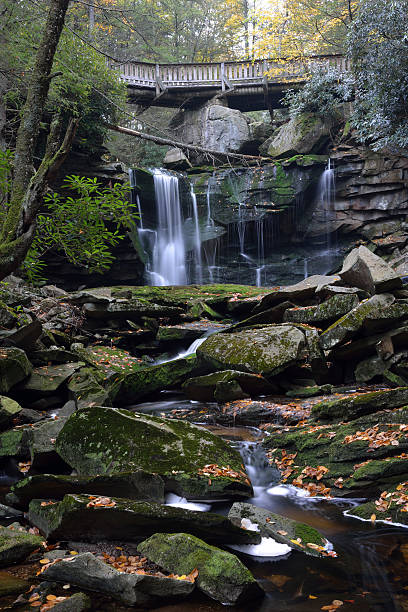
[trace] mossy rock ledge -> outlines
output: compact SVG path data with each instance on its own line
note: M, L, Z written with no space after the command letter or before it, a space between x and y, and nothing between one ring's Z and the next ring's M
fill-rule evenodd
M350 421L365 415L377 412L383 409L390 409L397 408L408 405L408 387L400 387L393 389L376 391L359 394L352 394L351 396L338 399L322 401L314 405L312 409L312 416L319 419L332 421L337 420Z
M90 407L79 410L68 419L56 441L56 449L60 456L81 475L115 474L140 470L160 475L166 483L166 489L190 499L245 498L252 496L252 487L243 466L240 454L226 442L212 433L186 422L162 419L158 417L131 412L126 410L103 407ZM223 475L226 471L220 470L219 476L205 474L205 465L215 464L220 468L230 468L234 475Z
M85 495L66 495L61 502L42 506L43 500L32 500L29 505L28 520L43 532L45 537L54 540L74 540L96 542L103 540L138 542L155 533L164 531L169 532L188 531L199 537L205 537L209 542L222 544L238 542L248 544L261 542L259 534L242 529L233 524L227 517L209 512L201 512L149 502L139 502L115 497L109 498L112 505L88 506L95 496Z
M262 596L263 592L250 572L235 555L221 550L212 546L188 533L162 534L155 534L137 548L152 561L158 564L168 571L181 575L188 574L196 568L199 572L196 581L197 587L208 596L224 604L231 605L238 604L245 601L252 601Z
M12 530L6 527L0 527L0 567L6 567L14 563L17 563L23 560L33 552L33 551L42 546L43 538L35 535L29 534L22 528L22 531Z

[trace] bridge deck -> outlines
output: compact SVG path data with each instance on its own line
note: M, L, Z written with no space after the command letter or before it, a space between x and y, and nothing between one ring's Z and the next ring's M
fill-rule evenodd
M314 67L331 65L343 72L347 67L347 61L343 56L331 55L329 56L317 56L295 60L264 60L187 64L154 64L142 62L130 62L113 66L128 86L130 101L137 104L176 107L183 103L209 99L218 93L224 93L231 107L243 110L259 110L271 107L279 107L279 101L285 89L305 81Z

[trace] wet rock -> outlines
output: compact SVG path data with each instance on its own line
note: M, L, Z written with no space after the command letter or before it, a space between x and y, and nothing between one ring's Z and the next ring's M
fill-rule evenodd
M286 301L274 307L254 315L229 327L227 331L232 332L242 328L263 324L282 323L284 314L287 309L295 307L292 302Z
M170 148L166 153L163 162L163 167L173 170L187 170L193 166L181 149L177 148Z
M181 308L165 305L161 305L146 301L135 299L131 300L123 300L111 301L108 303L88 303L84 304L83 309L87 317L91 319L116 320L122 320L141 321L143 316L158 318L164 317L173 320L180 320L180 315L184 312Z
M183 385L183 389L189 399L200 401L232 401L235 399L242 399L245 397L271 393L277 388L259 375L250 374L232 370L225 370L227 371L218 372L204 376L188 379ZM236 382L239 386L241 393L240 397L234 397L230 394L225 395L226 389L219 383L229 383ZM221 399L222 394L227 399Z
M332 297L336 295L357 295L360 300L370 297L370 294L366 291L362 289L355 287L347 287L327 285L317 287L316 294L320 299L326 299Z
M20 385L19 390L25 393L52 394L60 388L62 384L66 382L72 375L75 372L83 365L80 363L68 363L52 366L46 366L35 368L32 373L29 379Z
M211 512L201 512L149 502L141 502L113 497L109 498L105 505L89 506L95 496L67 494L61 502L43 506L42 501L37 499L30 502L28 516L30 523L34 524L46 537L55 540L75 540L93 542L107 540L137 542L157 532L174 532L186 531L215 543L258 543L260 539L258 534L251 533L232 524L228 518Z
M115 392L111 390L109 385L104 386L105 379L105 375L95 368L89 367L82 367L71 376L67 386L70 395L77 404L79 408L95 405L103 405L108 406L112 405L112 396Z
M135 574L125 574L110 566L98 559L90 552L84 552L68 560L64 559L54 565L49 565L43 573L44 578L63 583L73 584L81 588L107 594L129 606L141 606L165 603L173 597L179 598L189 595L194 588L194 583L187 581L155 576Z
M135 372L122 376L116 397L116 401L122 404L129 404L155 391L177 387L185 381L189 377L206 373L209 368L204 367L198 363L195 357L174 360L150 367L146 367Z
M266 401L243 400L241 401L230 402L222 406L220 411L212 415L216 422L231 427L238 425L247 426L259 426L260 424L274 422L296 423L306 417L300 406L298 411L289 406Z
M377 500L367 502L351 508L347 512L348 516L359 518L365 521L373 523L381 522L386 523L395 523L404 525L408 525L407 500L408 487L405 481L396 485L388 487Z
M391 305L396 299L390 294L380 294L363 301L322 333L319 339L320 346L325 350L331 349L336 346L347 341L358 333L362 328L367 317L374 319L379 316L383 309Z
M232 522L238 526L242 525L242 519L248 519L259 528L259 532L262 537L272 538L278 542L288 545L289 547L313 556L321 556L322 552L325 548L327 541L316 529L308 525L274 513L266 509L249 504L240 502L235 502L231 508L228 515Z
M18 348L0 348L0 393L7 393L10 389L30 375L32 371L32 366L27 357L24 351Z
M91 608L91 600L88 596L83 593L76 593L63 601L57 602L53 607L54 612L83 612Z
M23 515L24 514L20 511L8 506L4 505L5 504L0 504L0 519L6 519L13 518L17 520L18 519L22 519Z
M168 571L174 572L180 575L187 574L197 568L199 573L196 581L197 587L208 596L225 604L233 605L245 601L252 601L258 597L261 597L263 593L250 572L235 555L218 549L189 534L183 533L176 534L155 534L139 546L139 550L151 560L163 567Z
M382 391L375 391L358 395L354 394L350 396L333 400L328 400L320 402L314 405L312 409L312 416L319 419L351 421L361 416L376 412L386 408L390 409L399 407L408 404L408 386L400 388Z
M371 293L382 293L403 287L402 286L402 281L400 277L384 260L373 253L364 246L352 250L343 263L343 267L339 274L343 281L350 285L359 287Z
M350 295L334 295L326 301L320 304L311 306L291 308L286 310L283 317L285 322L294 322L301 323L314 324L335 320L344 315L357 306L359 302L357 295L354 294Z
M0 567L5 567L21 561L30 555L33 551L42 546L43 539L42 537L29 534L23 530L21 531L4 527L0 527Z
M72 362L76 362L78 359L77 355L71 351L66 350L58 347L53 347L55 348L51 348L34 351L31 356L33 363L41 365L46 364L63 364Z
M21 459L28 459L30 455L28 443L28 428L21 428L4 431L0 435L0 457L15 457Z
M103 407L93 407L79 410L71 416L58 436L56 446L59 455L80 474L91 475L130 472L140 469L158 474L166 480L166 489L188 498L204 498L246 497L252 495L252 488L243 469L240 454L223 440L205 430L185 422L168 420L157 417ZM228 466L236 473L230 476L221 474L212 476L206 475L200 471L208 464L216 464L221 467Z
M301 387L296 386L293 390L286 391L286 397L302 398L306 398L313 397L326 394L331 394L333 389L332 385L327 384L325 385L320 385Z
M157 475L139 470L132 473L120 473L113 475L81 476L76 476L45 474L30 476L20 481L11 487L10 493L7 494L7 501L17 508L27 509L30 501L36 498L60 500L67 494L79 494L86 493L96 495L121 497L134 500L152 501L162 503L164 499L164 481Z
M9 595L16 595L24 592L28 590L29 586L28 582L9 573L2 571L0 573L0 597L5 597Z
M368 355L377 353L381 357L386 360L390 358L398 348L406 348L408 341L408 327L404 326L393 330L389 330L383 333L353 341L341 346L336 346L329 354L328 359L336 361L357 361L362 359Z
M213 369L228 369L254 373L263 375L267 377L275 375L301 359L306 342L304 333L295 327L288 325L270 325L272 326L241 331L233 334L219 333L207 339L197 350L197 355L199 359Z
M7 342L14 346L22 349L28 351L33 348L36 342L40 337L42 333L42 325L37 319L31 322L18 328L7 335Z
M68 419L61 416L57 418L40 422L28 428L27 433L27 441L30 453L32 468L37 469L50 469L50 465L54 471L64 470L68 467L61 459L57 453L55 447L56 439Z
M374 334L392 328L399 326L404 320L408 318L408 303L404 303L396 301L380 310L381 311L374 311L365 318L363 324L364 329L367 334Z
M254 313L260 312L272 307L281 302L286 301L295 301L295 303L301 303L315 295L317 289L325 286L326 285L337 285L340 281L340 276L335 276L313 275L294 285L279 288L263 297L261 301L254 310Z
M22 407L15 401L5 396L0 396L0 429L5 429L11 425L12 425L13 421L22 411Z

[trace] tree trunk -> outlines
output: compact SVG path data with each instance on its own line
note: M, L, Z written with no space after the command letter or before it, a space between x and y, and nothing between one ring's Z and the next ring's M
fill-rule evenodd
M23 114L17 135L14 163L14 172L10 204L0 234L0 280L12 272L22 263L34 237L35 221L47 183L48 175L55 161L64 153L60 150L56 154L55 137L55 124L48 141L47 152L36 174L33 165L35 148L37 143L41 121L47 99L52 76L51 72L54 58L70 0L50 0L49 10L43 36L37 51ZM64 145L65 152L75 127L70 126L68 138Z

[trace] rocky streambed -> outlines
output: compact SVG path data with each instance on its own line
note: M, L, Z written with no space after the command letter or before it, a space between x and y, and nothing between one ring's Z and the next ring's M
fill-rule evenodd
M392 268L364 246L349 253L338 275L310 277L290 287L258 288L233 285L177 287L120 287L89 289L68 293L51 286L33 290L11 277L0 294L0 460L4 487L0 549L0 591L5 597L0 608L75 610L126 610L132 607L171 610L217 610L227 604L238 610L318 610L323 609L402 610L407 608L408 492L408 291Z

